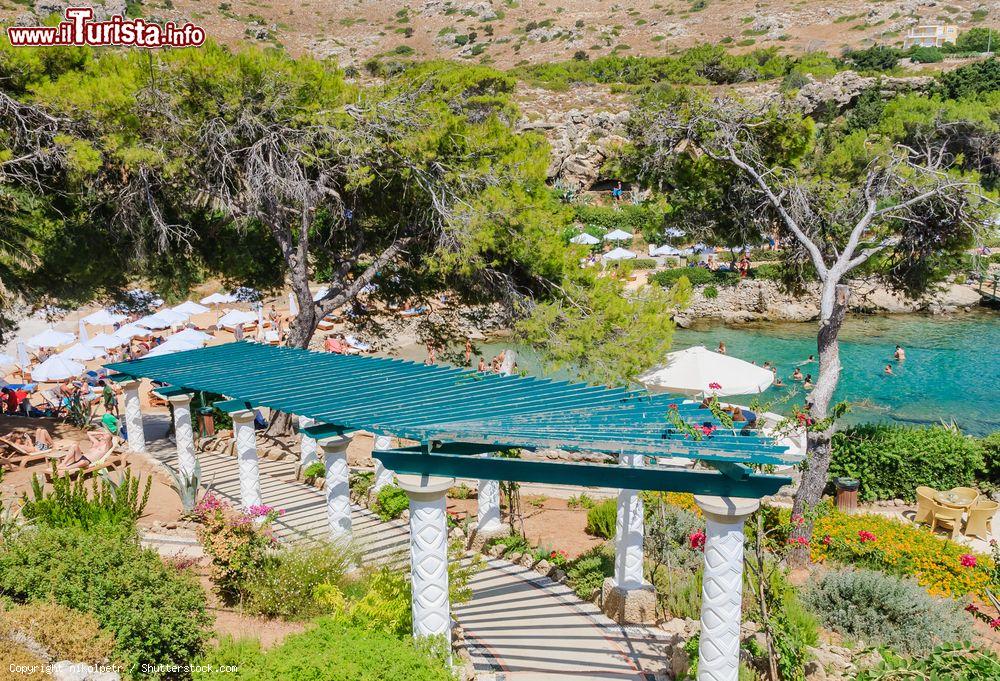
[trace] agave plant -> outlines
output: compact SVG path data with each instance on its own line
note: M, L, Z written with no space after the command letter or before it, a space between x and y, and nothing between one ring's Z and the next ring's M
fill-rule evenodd
M173 479L174 487L180 497L183 512L188 513L192 511L197 501L198 493L201 486L201 471L200 462L196 459L194 469L190 475L167 468Z

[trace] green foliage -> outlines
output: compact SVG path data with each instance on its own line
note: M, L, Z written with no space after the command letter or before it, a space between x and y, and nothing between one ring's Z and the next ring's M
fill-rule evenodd
M399 518L402 514L409 506L409 498L406 493L398 486L394 484L389 484L379 490L378 494L375 501L372 506L372 511L376 513L383 521Z
M696 286L712 284L712 285L724 287L737 285L740 280L738 273L718 270L714 272L704 267L683 267L662 270L656 273L649 280L665 288L674 285L683 278L687 279L691 285Z
M925 651L940 643L950 643L962 640L967 623L960 606L953 601L935 599L914 582L878 572L863 570L843 570L829 573L804 591L804 600L821 618L825 626L852 638L862 640L869 644L883 645L899 653L910 654Z
M501 545L506 547L506 553L509 555L515 553L523 553L529 550L530 546L525 537L520 534L512 534L504 536L494 537L487 542L487 546Z
M857 677L858 681L903 681L911 679L947 679L951 681L991 681L1000 677L1000 657L990 650L980 649L964 644L945 644L934 648L928 655L911 658L905 658L889 653L883 653L884 660L874 668L861 670Z
M305 467L302 472L302 477L308 480L325 477L325 465L319 461L314 461Z
M293 620L304 620L323 613L314 598L315 590L322 585L340 585L357 560L357 552L348 545L328 543L313 544L295 544L267 555L258 569L250 574L245 584L243 605L246 612L251 614Z
M97 621L91 614L71 609L56 603L38 601L12 607L4 611L0 605L0 638L11 638L17 633L29 636L43 646L55 657L94 665L109 662L114 648L114 638L109 632L101 630Z
M954 51L959 52L968 52L985 53L989 50L996 51L998 42L1000 39L1000 31L993 28L979 27L975 27L961 33L958 37L954 46Z
M571 509L581 508L590 510L595 504L593 498L583 492L578 495L571 495L567 501L567 507Z
M984 464L983 469L983 473L980 477L979 483L981 490L987 493L996 490L1000 487L1000 432L996 432L980 440Z
M569 585L577 595L586 600L592 597L594 593L601 589L605 578L612 576L614 572L615 553L613 548L606 543L590 549L568 563L566 572Z
M193 578L165 566L155 551L142 548L134 531L119 526L101 525L96 533L77 527L40 527L22 532L0 546L0 594L18 603L52 601L66 607L91 614L103 629L115 635L115 647L112 657L134 671L138 664L187 664L199 654L207 638L210 619L205 610L205 594Z
M194 509L200 522L196 532L205 552L212 560L210 576L220 595L226 602L233 603L241 601L246 594L249 582L265 563L268 552L276 543L267 521L257 522L255 518L235 510L208 492Z
M876 45L863 50L854 50L846 52L844 57L860 71L889 71L897 66L900 56L899 50L889 47Z
M910 500L915 499L915 487L922 485L942 489L975 484L976 475L983 467L982 449L976 440L965 436L953 428L939 426L915 428L886 424L861 424L835 434L833 441L833 451L829 472L831 476L851 477L860 480L859 498L866 501L900 498Z
M452 681L453 677L445 662L417 645L409 636L403 637L355 626L336 617L318 619L306 632L289 636L279 646L264 652L258 642L224 639L218 647L199 660L199 668L193 676L198 681L222 681L226 679L241 681L266 681L272 679L323 679L327 681L380 681L384 679L406 679L414 681ZM239 671L234 673L226 668L237 666Z
M374 471L360 471L351 473L349 482L350 488L350 494L353 501L359 504L362 500L366 500L373 485L374 485L375 477Z
M938 63L944 60L944 55L940 49L935 47L914 46L907 52L907 56L915 63Z
M153 477L148 477L140 495L141 477L132 475L131 469L127 469L119 481L105 475L92 477L89 482L80 475L74 480L67 475L56 475L56 463L52 462L53 475L51 488L47 490L36 474L32 476L30 498L26 493L23 500L22 514L24 518L49 527L77 526L86 529L94 529L104 525L120 525L134 528L137 519L142 516L149 497Z
M664 216L670 211L667 206L655 203L636 204L624 204L613 206L602 206L579 203L573 205L575 220L585 226L599 228L593 235L601 236L602 231L606 232L618 229L634 234L654 235L662 232Z
M706 299L716 299L719 294L718 288L713 285L709 285L703 290L703 294Z
M947 98L956 99L983 95L1000 90L1000 61L995 57L986 60L972 63L941 74L940 80L943 93Z
M615 499L611 498L602 501L594 506L588 511L587 516L586 532L592 535L608 539L614 538L616 533L617 503Z

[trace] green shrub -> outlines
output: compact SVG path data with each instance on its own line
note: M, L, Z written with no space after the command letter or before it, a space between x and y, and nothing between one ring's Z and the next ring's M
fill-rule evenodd
M617 503L616 499L612 498L602 501L591 508L587 514L587 519L586 532L592 535L604 538L614 538L616 533Z
M358 502L367 498L375 480L375 476L374 471L362 471L358 472L352 472L349 477L350 494L353 501Z
M659 204L622 204L614 207L585 204L580 203L573 206L576 221L588 227L596 227L604 231L611 231L618 229L634 234L656 232L662 229L664 210Z
M109 662L114 646L114 637L108 632L101 630L97 621L91 614L70 609L57 603L40 601L14 607L6 611L0 610L0 639L9 638L17 632L29 636L44 647L58 659L67 659L94 665Z
M410 681L451 681L453 677L445 662L421 647L408 635L404 637L363 629L333 617L320 618L314 626L305 632L288 637L282 644L265 652L260 649L259 643L226 639L215 649L199 661L199 669L193 677L200 681L214 681L287 679L292 680L322 679L326 681L380 681L384 679L406 679ZM235 674L222 665L239 666L239 672ZM218 670L221 665L222 671L200 671L204 669Z
M944 60L944 56L941 50L935 47L915 46L908 51L907 55L914 63L938 63Z
M199 654L206 639L210 617L206 614L205 594L194 579L166 566L155 551L142 548L134 531L114 526L102 526L99 532L89 532L77 527L38 527L18 534L0 547L0 594L18 603L49 601L93 615L102 628L115 636L114 659L134 670L138 664L187 664Z
M607 544L603 544L589 550L570 562L566 569L568 583L577 595L584 599L590 599L602 586L605 578L612 576L614 572L615 553L613 548Z
M1000 61L995 57L986 60L974 62L952 70L943 72L940 77L943 93L947 98L956 99L974 96L979 94L995 92L1000 89Z
M395 484L390 484L380 489L371 510L383 521L399 518L402 514L409 506L409 499L405 491Z
M763 263L753 268L751 274L755 279L776 280L780 281L783 277L783 270L782 266L776 263Z
M639 258L629 261L633 269L638 270L644 270L655 269L658 264L656 260L651 258Z
M210 577L224 601L231 604L240 601L245 594L248 581L262 566L270 549L276 544L268 523L259 523L245 513L238 511L211 493L207 493L195 508L195 513L200 521L197 534L206 554L212 558Z
M986 492L996 491L1000 486L1000 432L996 432L979 441L981 448L984 462L983 473L980 477L979 484L981 491Z
M718 286L736 286L740 280L738 273L729 271L712 271L702 267L682 267L663 270L656 273L649 280L665 288L670 288L682 277L686 277L693 286L712 284Z
M50 527L76 526L84 528L93 528L103 525L121 525L133 527L143 512L148 500L153 477L148 477L140 495L140 476L133 477L129 468L119 480L106 475L91 478L90 482L81 477L75 480L56 474L56 463L52 462L53 477L50 491L46 491L43 483L36 474L31 477L31 496L25 495L22 514L25 518Z
M889 47L877 45L866 49L849 51L845 54L845 58L849 61L858 69L864 71L885 71L893 69L898 63L900 56L899 50Z
M946 644L934 648L928 655L911 659L899 657L890 653L883 653L884 660L874 668L861 670L857 678L858 681L900 681L906 679L946 679L960 681L993 681L1000 678L1000 658L990 650L979 649L963 644Z
M494 537L487 542L487 546L503 545L507 547L506 554L523 553L529 550L530 546L522 534L512 534L504 536Z
M955 429L941 426L915 428L888 424L864 424L852 427L834 436L830 475L851 477L860 480L859 497L865 501L900 498L914 500L916 486L925 485L941 489L975 484L975 474L983 468L982 448L976 440L963 435Z
M323 584L341 584L345 576L357 561L357 552L345 544L320 543L294 545L267 556L258 570L250 575L244 589L244 609L251 614L294 620L307 619L324 612L317 605L314 595L316 588Z
M699 619L702 602L702 581L703 573L700 568L693 572L685 569L672 569L665 566L659 566L651 573L651 580L656 589L657 605L660 615L665 617Z
M577 495L571 495L567 501L567 507L570 509L578 509L576 508L589 509L595 505L595 500L584 492Z
M305 467L302 472L303 478L308 480L325 477L325 466L323 462L315 461Z
M709 285L703 290L703 294L706 299L716 299L719 294L718 288L713 285Z
M949 643L961 640L967 622L960 606L953 601L941 600L932 597L916 582L869 570L843 570L829 573L804 591L804 600L820 617L825 626L869 645L883 645L899 653L910 654L925 651L940 643Z

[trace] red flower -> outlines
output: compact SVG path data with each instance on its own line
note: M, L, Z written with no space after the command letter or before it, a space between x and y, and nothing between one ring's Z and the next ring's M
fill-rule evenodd
M864 530L859 530L858 535L861 543L871 542L876 541L876 535L870 531Z
M830 535L825 535L822 539L821 541L823 544L828 546L832 543L832 539Z
M798 537L790 538L786 541L790 545L795 544L804 545L802 546L808 545L808 539L802 535Z
M979 612L979 608L973 603L969 603L965 608L966 611L970 613L975 613Z
M991 620L990 620L989 624L992 629L996 630L1000 630L1000 618L995 618Z
M791 521L795 524L801 526L805 521L804 517L800 514L793 514L791 517Z
M690 534L689 537L690 544L692 549L703 550L705 545L706 537L705 533L701 529Z
M808 417L805 413L801 413L796 414L796 417L800 423L804 423L807 421Z
M700 427L704 435L708 436L712 434L716 428L714 425L704 425Z
M667 407L671 410L678 410L678 406L676 403L672 403Z
M964 554L960 556L960 562L963 567L971 568L976 566L977 562L976 556L969 554Z

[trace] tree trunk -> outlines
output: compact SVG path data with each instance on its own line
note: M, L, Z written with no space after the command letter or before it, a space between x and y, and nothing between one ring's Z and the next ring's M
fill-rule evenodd
M849 286L831 282L824 286L821 308L821 318L817 341L819 361L819 375L814 389L807 399L810 415L816 422L827 418L834 392L839 382L841 367L838 336L847 312L850 292ZM793 503L793 515L804 515L818 504L827 482L827 475L832 453L831 442L834 429L832 425L825 430L808 431L806 457L800 483ZM802 565L808 561L808 547L803 547L792 552L790 560L793 564ZM812 520L808 520L793 531L792 536L810 538L812 533Z

